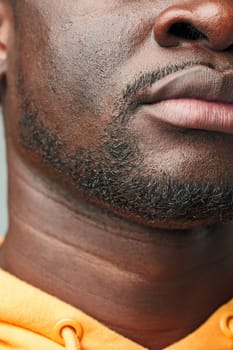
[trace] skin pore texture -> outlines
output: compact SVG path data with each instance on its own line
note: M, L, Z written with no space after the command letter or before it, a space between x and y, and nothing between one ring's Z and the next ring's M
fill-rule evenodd
M213 128L207 114L206 128L180 126L160 119L152 117L152 105L162 101L165 93L174 99L185 98L232 105L233 39L233 0L143 0L139 1L105 0L22 0L11 2L0 0L0 55L1 91L7 147L9 182L9 231L0 252L0 265L7 271L81 309L111 328L152 350L161 349L185 336L200 325L219 306L230 299L233 293L233 135L232 122L227 129L225 116L216 112L216 117L223 121ZM169 82L155 102L155 91L165 80ZM178 78L183 72L192 78ZM213 90L213 86L218 86L212 95L207 93ZM190 107L190 119L195 111Z

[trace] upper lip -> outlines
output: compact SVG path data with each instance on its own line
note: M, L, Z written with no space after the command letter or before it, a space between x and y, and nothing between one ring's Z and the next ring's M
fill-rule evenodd
M143 103L148 104L156 103L164 100L184 98L190 98L229 104L233 103L233 70L229 70L224 72L221 72L203 65L199 65L179 71L168 76L153 84L150 88L143 91L142 96Z

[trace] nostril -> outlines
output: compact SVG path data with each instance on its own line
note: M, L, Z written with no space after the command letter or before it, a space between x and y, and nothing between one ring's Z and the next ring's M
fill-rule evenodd
M223 51L227 52L233 52L233 44L232 44Z
M179 22L173 23L170 27L168 31L168 34L186 40L194 40L192 41L205 39L207 38L205 34L204 34L194 26L191 23L187 22L183 21L185 22Z

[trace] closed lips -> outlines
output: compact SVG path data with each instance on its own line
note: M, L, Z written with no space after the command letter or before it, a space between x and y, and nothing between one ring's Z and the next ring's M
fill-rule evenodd
M156 83L148 90L144 92L142 97L143 103L143 112L161 122L168 123L177 127L202 129L223 132L233 134L233 71L219 72L204 66L196 66L170 75Z

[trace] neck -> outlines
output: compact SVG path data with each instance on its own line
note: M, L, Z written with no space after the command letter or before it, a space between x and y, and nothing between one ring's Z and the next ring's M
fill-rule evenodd
M102 212L95 215L95 210L82 210L83 206L81 201L75 206L57 195L40 181L35 180L33 174L17 162L17 170L10 166L10 214L10 225L8 234L0 256L3 268L20 278L77 307L120 333L153 350L160 349L183 337L198 326L219 306L233 296L233 244L232 225L219 225L187 231L171 231L153 230L131 225Z

